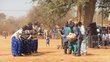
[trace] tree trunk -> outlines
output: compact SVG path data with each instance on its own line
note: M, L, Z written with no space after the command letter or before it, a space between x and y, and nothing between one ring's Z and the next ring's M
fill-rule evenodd
M78 19L77 21L79 21L77 22L81 21L82 9L82 5L78 5L77 15Z
M91 23L92 23L95 10L95 5L97 0L89 0L89 2L87 2L83 8L83 11L85 11L81 13L83 13L82 17L82 21L83 21L85 27L86 27Z

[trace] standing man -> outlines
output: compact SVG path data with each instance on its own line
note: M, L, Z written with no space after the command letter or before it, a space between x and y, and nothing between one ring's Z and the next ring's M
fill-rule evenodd
M64 32L64 27L62 27L62 29L60 31L61 35L60 33L61 37L61 48L62 46L64 50L63 43L64 34L63 30Z
M73 53L72 52L73 50L73 52L76 56L77 52L77 42L76 44L77 40L77 39L73 41L70 41L68 42L69 54ZM72 21L70 21L69 26L71 29L71 33L74 33L76 36L76 38L78 34L75 27L75 23Z
M3 35L5 38L6 39L8 35L8 32L7 31L3 31Z
M82 54L86 55L87 51L87 37L85 37L85 32L86 34L84 26L82 23L83 22L78 22L78 28L80 29L82 36L83 37L79 40L82 42L81 45L81 54Z
M63 39L64 52L66 55L67 53L68 45L68 41L66 37L70 32L71 34L71 30L69 26L68 25L67 23L64 27L63 32L64 32Z
M79 28L78 29L78 24L74 27L73 28L75 35L76 33L77 41L76 39L77 47L77 51L76 56L81 56L81 52L80 52L82 40L83 40L83 37Z
M33 46L32 51L32 53L37 53L38 51L38 38L37 37L38 33L34 30L33 31L32 29L31 34L32 46Z
M102 34L102 40L103 46L104 48L108 48L108 47L109 35L108 36L107 31L104 31Z

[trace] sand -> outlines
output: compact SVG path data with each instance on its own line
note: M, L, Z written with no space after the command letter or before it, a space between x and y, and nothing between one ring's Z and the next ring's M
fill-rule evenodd
M0 36L0 62L110 62L110 49L94 49L88 48L88 52L87 56L83 56L77 57L71 54L65 54L63 53L63 49L57 49L57 45L60 45L61 41L60 43L60 39L51 39L50 46L46 46L45 41L45 39L39 39L39 47L38 51L39 53L31 55L31 56L14 57L11 55L11 40L10 36L6 39L3 38L5 37Z

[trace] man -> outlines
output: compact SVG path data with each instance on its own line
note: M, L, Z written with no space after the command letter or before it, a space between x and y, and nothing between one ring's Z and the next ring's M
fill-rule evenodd
M76 44L77 39L73 41L69 41L68 44L69 54L73 53L72 52L72 50L75 55L77 54L77 42ZM75 33L76 36L77 34L77 32L75 28L75 23L72 21L71 20L69 26L71 29L71 33Z
M76 56L81 56L81 51L80 51L83 38L83 36L79 28L78 27L78 23L73 29L76 34L77 38L76 43L77 41L77 52Z
M70 32L71 34L71 30L69 26L67 25L69 24L66 24L63 30L64 33L63 38L63 42L64 46L63 44L64 48L64 53L67 54L68 42L68 41L66 37Z
M4 31L3 30L3 35L5 38L6 39L8 35L8 32Z
M32 53L37 53L38 51L38 40L37 36L38 34L35 30L31 30L31 36L32 48Z
M82 35L82 38L80 39L80 42L83 42L81 43L81 54L83 54L86 55L87 52L87 45L86 45L87 44L87 37L85 38L85 28L84 28L84 25L82 24L82 22L78 22L78 27L80 30ZM85 38L85 39L84 38Z
M102 34L102 40L103 46L104 48L108 48L108 47L109 35L108 36L107 31L104 31Z
M61 48L62 46L64 50L64 48L63 44L64 46L63 42L64 34L63 30L64 32L64 27L62 27L61 31L60 29L61 41Z

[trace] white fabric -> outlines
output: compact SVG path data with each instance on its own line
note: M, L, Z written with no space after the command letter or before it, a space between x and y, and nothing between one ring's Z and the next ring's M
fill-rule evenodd
M14 36L18 39L20 36L21 33L22 35L22 29L19 29L19 30L15 32L12 36L13 38Z
M110 34L108 34L109 38L110 41Z
M107 34L103 34L102 36L103 40L108 40L109 39L109 35Z
M97 29L97 32L100 32L100 29Z
M69 33L69 35L67 35L67 39L71 41L72 40L73 42L76 38L76 34L74 33Z
M84 39L82 42L81 47L81 54L84 53L88 52L87 51L87 48L88 36L85 38Z
M82 35L85 35L85 29L83 25L80 25L82 26L78 28L80 29Z

